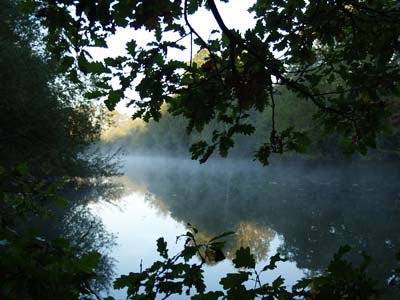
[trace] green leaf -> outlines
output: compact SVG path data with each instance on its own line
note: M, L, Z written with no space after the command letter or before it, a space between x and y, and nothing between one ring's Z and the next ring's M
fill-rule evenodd
M334 260L338 260L340 259L346 254L351 251L351 247L348 245L343 245L343 247L342 245L334 255Z
M243 282L247 281L249 277L249 273L247 272L240 272L238 273L228 273L225 277L220 280L220 284L222 285L225 290L240 286Z
M108 99L104 101L106 105L109 110L113 110L118 102L123 98L124 94L122 90L113 90L109 92Z
M162 237L157 240L157 250L162 257L166 259L168 258L167 244L164 239Z
M227 291L227 296L226 298L230 300L239 299L255 299L254 294L252 291L252 290L247 291L244 285L239 285L232 288Z
M74 64L75 60L73 57L69 56L66 56L62 58L60 65L58 69L58 71L62 73L65 72Z
M161 42L162 38L162 29L159 27L157 27L154 34L155 34L156 40L157 42Z
M136 51L136 45L137 45L135 41L133 40L129 41L126 45L127 46L126 48L129 54L133 56L135 55Z
M214 257L215 262L219 262L224 260L226 258L224 254L221 249L214 249L215 253L215 259Z
M165 293L165 294L169 293L174 294L181 294L182 292L182 284L178 282L174 282L169 281L165 282L160 282L158 286L159 288L160 293Z
M250 248L248 247L244 248L242 247L236 251L236 257L231 261L233 262L235 267L238 268L255 268L255 264L256 264L254 257L250 252Z
M280 276L274 280L272 284L272 287L276 289L276 288L280 288L283 285L285 280Z
M211 292L213 291L203 294L195 295L190 298L193 300L216 300L221 297L224 296L224 293L220 291Z
M281 257L279 253L276 254L270 258L270 263L264 267L262 271L270 270L274 270L277 266L276 265L277 262L282 262L286 261L286 259Z
M100 38L99 39L95 39L95 44L93 44L97 47L106 48L109 46L107 46L107 42L104 39Z
M312 281L313 280L307 279L302 279L298 281L297 282L292 288L295 290L303 290L307 288L308 288Z
M197 250L195 247L191 246L185 246L184 250L181 253L181 254L186 262L190 260L196 254Z
M21 1L17 1L18 7L19 12L26 14L35 12L35 11L39 6L40 8L40 2L36 0L23 0Z
M98 74L111 73L111 71L105 66L100 62L92 62L86 64L86 70L90 73L94 74Z
M78 57L78 66L81 71L85 74L88 73L88 67L89 63L84 53L82 52Z
M196 12L202 5L203 0L189 0L188 3L188 5L187 10L188 14L192 14Z
M145 273L135 273L131 272L127 275L122 275L114 280L113 285L114 289L122 289L126 287L134 288L134 290L138 290L141 282L142 281L147 277Z
M220 242L216 241L209 243L211 249L212 248L214 250L219 250L223 249L224 245L225 245L225 241Z
M107 82L103 81L96 81L95 84L96 87L103 89L109 89L111 88L109 84Z

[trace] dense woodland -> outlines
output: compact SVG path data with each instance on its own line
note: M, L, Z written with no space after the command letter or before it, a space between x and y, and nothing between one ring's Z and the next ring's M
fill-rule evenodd
M354 265L346 260L350 247L341 243L358 242L355 252L370 251L378 260L387 255L400 259L397 236L392 236L391 220L398 216L398 203L385 203L393 194L372 196L339 183L333 183L345 193L362 194L362 200L354 196L354 205L366 198L373 208L382 200L379 218L371 211L346 210L347 204L335 202L335 194L326 198L333 208L324 215L319 199L303 194L287 203L280 200L287 187L267 186L248 175L228 180L249 181L271 200L266 207L260 194L246 193L253 206L274 211L270 217L261 213L253 217L276 230L289 231L286 220L305 215L309 220L306 226L318 229L301 239L288 235L288 244L261 271L256 268L256 259L263 256L262 244L239 248L235 253L225 240L232 232L219 233L207 228L207 224L220 222L220 216L201 214L193 217L199 224L187 225L188 231L181 236L186 241L182 251L171 256L162 237L156 243L161 259L149 267L114 279L112 252L114 237L87 208L87 204L102 199L109 202L121 196L122 188L108 180L120 174L113 148L121 146L130 154L176 156L180 157L188 155L204 164L217 151L221 156L261 161L266 166L272 157L285 160L335 161L350 157L376 161L397 161L400 149L399 115L400 79L400 7L396 0L355 1L256 1L249 9L257 23L244 33L227 28L214 0L139 1L133 0L0 0L0 299L115 299L106 295L109 288L126 289L128 299L165 299L185 294L193 299L383 299L400 292L400 261L391 260L367 270L370 265L370 256L358 253L359 263ZM143 29L154 39L143 48L133 39L126 44L125 54L94 61L90 54L90 47L107 48L107 38L124 28ZM131 128L122 136L101 141L102 131L113 123L104 109L112 110L124 99L135 109L132 118L145 120L146 124ZM331 215L342 211L344 220L354 219L353 235L334 241L327 239L320 247L339 248L333 258L315 255L309 248L320 229L341 231L342 227L332 222ZM289 288L280 276L271 283L261 283L259 274L276 268L276 263L287 259L302 259L302 266L317 271ZM220 279L222 290L208 291L204 284L203 267L227 258L231 259L236 271ZM218 26L205 41L192 26L188 19L202 9L210 13ZM249 230L237 225L238 206L244 195L237 189L229 208L233 216L221 223L220 230ZM187 181L184 177L170 185L171 191L155 185L148 187L152 193L163 197L180 190L187 194ZM184 199L172 199L169 205L177 218L183 220ZM168 49L189 50L191 59L174 60L168 56ZM369 226L376 240L369 245L359 226ZM196 190L193 201L209 201L201 187ZM226 173L209 182L207 176L201 186L216 185ZM309 215L310 210L300 208L304 199L319 215ZM390 252L374 246L389 242ZM374 180L384 186L385 173ZM224 201L212 201L216 212ZM276 218L279 210L285 211L284 218ZM133 89L138 93L136 98L128 98ZM377 283L373 275L385 279ZM304 228L294 222L295 230Z
M100 156L93 146L100 136L102 126L105 121L102 110L83 98L86 86L74 84L58 71L59 64L50 58L44 48L42 32L33 18L19 14L15 1L1 1L0 12L0 77L0 124L0 193L1 197L0 230L0 299L72 299L88 289L101 290L108 287L112 270L112 260L107 254L113 243L113 236L105 231L101 222L86 209L84 205L96 199L102 194L110 200L118 193L118 188L102 183L102 178L113 176L118 173L114 163L105 156ZM90 266L96 266L97 277ZM93 81L87 77L87 86Z

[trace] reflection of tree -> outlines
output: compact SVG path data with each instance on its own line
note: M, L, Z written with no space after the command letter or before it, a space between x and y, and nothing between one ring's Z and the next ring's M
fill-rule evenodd
M307 166L268 168L264 169L241 165L233 167L216 162L204 167L189 165L181 162L159 163L157 169L142 162L142 167L127 175L133 180L146 181L149 190L156 198L165 202L173 218L183 222L190 222L210 236L225 231L235 229L244 221L250 224L259 224L283 236L285 241L280 250L296 262L299 267L318 271L325 267L340 245L349 244L354 248L353 259L358 256L359 251L365 251L380 262L371 266L370 270L377 278L384 279L392 266L395 251L400 248L400 188L398 181L400 170L397 166L365 162L344 166Z
M275 234L272 230L263 227L251 222L240 222L235 229L235 235L228 235L228 237L219 240L225 242L223 250L225 256L230 259L236 258L236 251L243 246L244 248L249 247L252 253L255 257L257 261L261 261L267 259L270 243ZM203 231L199 231L196 235L196 240L198 245L202 244L206 244L215 237L215 236ZM205 249L200 249L203 257L208 257L207 264L215 264L215 251L211 250L207 252L201 251ZM190 230L190 225L188 229Z
M261 261L266 259L268 254L270 243L273 238L275 234L271 229L264 227L258 225L253 222L240 222L236 230L236 235L234 240L234 244L229 247L227 256L232 260L235 256L235 252L241 247L249 247L252 254L254 254L257 261Z
M65 185L61 194L70 204L65 207L61 206L55 206L51 209L51 213L50 217L42 217L35 219L31 225L38 231L38 235L47 239L53 239L61 237L69 240L73 246L77 246L77 249L87 252L95 250L101 254L100 262L97 271L99 277L93 284L93 288L97 291L107 290L110 286L114 272L113 273L114 261L110 255L110 251L115 244L115 236L107 231L100 219L92 214L87 206L88 203L100 201L111 201L120 197L122 190L121 186L98 180L89 181L71 182Z
M166 202L162 199L155 196L155 195L148 192L146 192L145 195L145 199L151 206L152 207L156 208L158 212L160 212L162 215L167 216L169 213L169 209Z
M115 245L115 236L111 233L107 232L100 218L92 214L86 206L79 206L70 211L64 218L61 226L61 230L63 233L63 237L69 240L75 246L86 251L98 251L101 255L100 262L97 271L99 277L93 284L94 289L97 291L108 290L114 275L113 266L114 268L114 262L113 258L109 256L110 252Z
M130 180L127 176L120 176L113 179L113 182L122 186L123 186L123 190L121 194L121 196L126 196L134 192L146 193L148 191L147 190L146 186L142 183L135 182ZM113 204L114 202L119 199L113 199Z

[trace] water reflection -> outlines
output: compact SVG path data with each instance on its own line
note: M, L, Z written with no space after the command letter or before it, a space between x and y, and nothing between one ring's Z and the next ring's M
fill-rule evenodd
M126 160L126 175L135 185L144 187L153 197L147 197L147 201L161 212L166 213L182 224L189 222L196 225L205 238L227 230L237 230L238 234L235 240L228 244L228 253L233 253L236 247L242 245L250 246L260 261L266 258L272 241L276 235L282 236L284 241L279 247L279 251L287 255L299 268L314 271L322 270L340 245L349 244L353 247L352 257L355 261L361 251L365 251L379 261L371 266L370 271L378 279L387 279L393 264L396 250L400 245L400 187L398 183L400 169L395 165L365 162L354 164L346 163L342 165L283 165L276 167L260 168L255 165L221 162L212 162L205 166L186 161L141 158Z
M133 189L133 186L128 185L129 193L118 200L118 205L99 203L93 203L89 206L92 212L100 217L106 228L117 236L117 246L113 248L112 255L116 260L114 271L117 275L126 274L133 272L139 272L141 265L145 268L150 266L154 262L160 258L156 250L156 241L159 237L163 236L167 242L171 253L176 253L182 246L175 243L177 236L185 232L185 226L172 219L169 215L157 210L144 200L148 195L144 192L143 188ZM122 290L116 290L111 293L117 299L126 299L126 291Z
M235 251L241 247L249 247L252 253L255 255L256 261L266 260L270 251L270 244L276 236L275 232L269 228L258 225L253 222L242 222L237 225L236 231L236 237L232 246L231 244L227 257L233 260Z
M103 223L101 218L92 213L91 209L87 206L94 203L111 203L121 197L123 190L123 186L113 183L98 179L94 180L75 181L71 181L65 184L60 192L60 196L68 202L67 206L53 205L50 210L50 215L35 218L28 226L34 228L38 235L42 237L50 240L58 238L64 238L70 241L71 245L84 252L97 251L101 254L99 265L96 271L99 276L92 286L95 291L107 291L111 286L112 281L115 274L114 270L115 260L111 254L115 246L115 235L107 230Z

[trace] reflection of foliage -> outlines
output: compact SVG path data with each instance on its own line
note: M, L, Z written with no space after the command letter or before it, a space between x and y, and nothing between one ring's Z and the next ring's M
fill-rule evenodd
M226 257L232 260L235 256L236 251L241 248L249 248L257 261L262 261L267 259L271 241L275 235L275 232L267 228L258 225L253 222L240 222L235 229L235 234L227 239L224 239L225 247ZM204 231L201 231L196 233L196 240L200 241L200 243L206 243L212 239L212 235ZM210 264L214 264L214 260L209 263Z
M116 183L112 180L103 178L90 178L84 180L78 179L69 181L63 185L62 194L63 198L67 199L71 203L78 205L86 205L92 202L101 201L111 202L111 201L119 199L124 191L124 187L120 184Z
M67 240L59 239L48 241L42 240L29 232L22 234L16 234L12 232L8 232L2 228L1 233L2 244L0 248L0 266L2 271L0 277L1 284L0 295L3 299L80 299L84 295L91 295L92 291L91 282L97 278L95 270L101 255L95 251L81 252L81 250L70 245ZM81 255L77 255L80 251Z
M91 202L101 199L110 200L120 195L121 190L120 186L98 180L80 180L70 181L62 185L40 180L30 174L26 164L22 164L14 170L0 169L0 268L3 272L0 276L0 291L4 290L4 295L0 293L6 299L13 299L20 292L22 298L29 295L36 299L36 294L40 294L45 289L49 294L39 299L79 299L109 288L113 274L114 260L109 256L109 252L114 245L114 236L106 231L100 219L91 214L86 205ZM14 289L20 287L19 292Z
M261 261L266 259L269 251L270 242L274 238L275 234L271 229L263 227L258 225L253 222L240 222L236 230L236 234L235 238L234 243L228 251L227 249L227 257L232 258L234 254L240 247L249 248L251 252L255 257L257 261Z
M102 258L95 245L87 250L77 243L72 243L61 237L49 239L39 233L35 232L33 228L27 225L39 216L53 212L54 201L66 203L57 196L58 186L41 181L30 175L26 166L22 165L18 169L7 171L1 168L0 203L1 208L0 219L0 295L2 299L82 299L95 293L97 278L100 285L107 282L101 273L95 273L101 268Z
M225 255L223 254L222 249L227 242L224 238L232 236L235 232L226 232L214 237L207 236L207 234L203 232L200 232L189 223L188 222L187 226L189 230L186 234L178 237L179 238L183 237L187 237L185 247L185 252L194 252L198 258L204 263L208 265L213 265L225 259ZM196 235L196 238L193 236Z
M169 214L169 210L167 206L166 202L161 199L157 198L154 194L148 193L146 190L145 195L145 201L147 201L150 205L151 207L155 207L158 211L159 212L164 216Z
M80 206L73 209L62 221L62 227L63 237L71 242L73 246L84 251L84 252L95 251L102 255L99 258L98 264L95 270L97 277L93 284L94 290L99 291L109 289L113 275L114 260L109 256L112 249L116 244L114 235L107 232L100 219L92 214L86 206Z
M92 214L86 204L101 201L111 201L118 198L123 191L121 186L105 181L98 179L94 179L90 181L69 182L62 187L61 196L69 202L67 206L61 207L52 205L50 211L52 216L48 217L42 216L33 220L33 225L41 236L47 239L62 238L68 240L76 249L80 249L78 254L90 251L94 251L100 254L95 271L97 275L96 279L90 284L94 291L107 290L110 286L111 281L113 274L114 260L110 257L110 252L115 243L115 236L107 232L100 219Z

